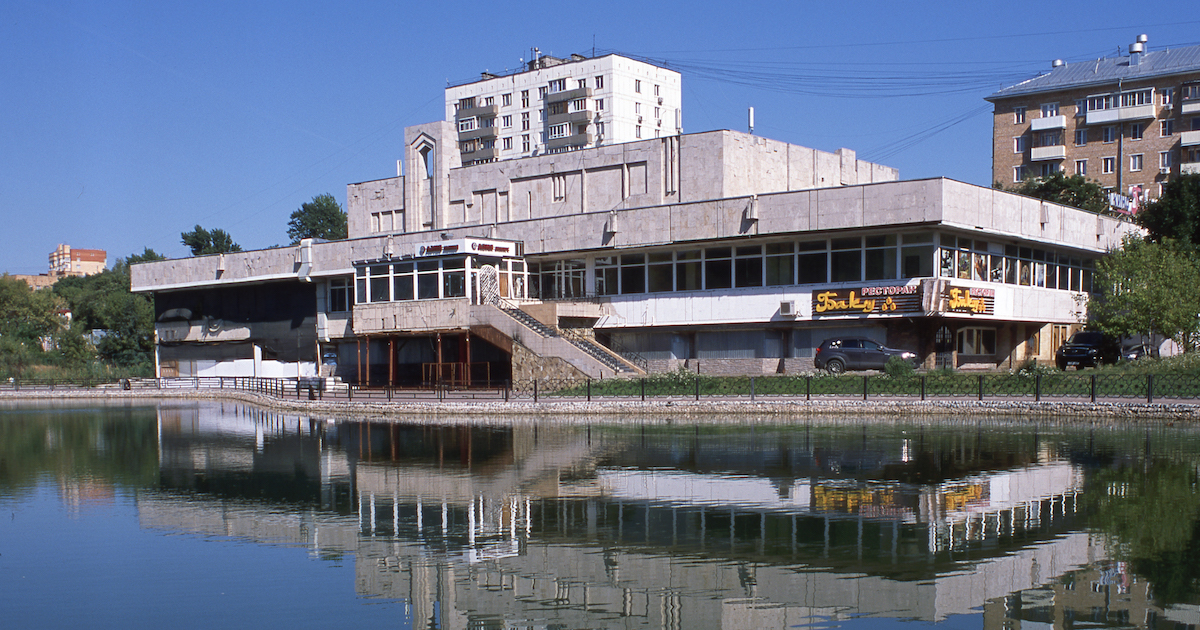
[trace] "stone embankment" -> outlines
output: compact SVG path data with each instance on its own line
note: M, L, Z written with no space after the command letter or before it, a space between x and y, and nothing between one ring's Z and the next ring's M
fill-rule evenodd
M678 400L607 400L587 402L578 400L504 401L333 401L288 399L235 390L126 391L100 388L45 391L0 391L0 401L36 401L81 400L142 403L164 400L232 400L285 412L332 418L364 418L407 421L470 422L537 417L615 419L639 417L649 420L694 417L735 420L742 417L811 418L843 415L891 417L936 416L959 416L1117 421L1200 421L1200 402L1171 402L1151 403L1127 401L1112 402L1003 400L885 400L823 399L810 401L789 399L741 400L730 399Z

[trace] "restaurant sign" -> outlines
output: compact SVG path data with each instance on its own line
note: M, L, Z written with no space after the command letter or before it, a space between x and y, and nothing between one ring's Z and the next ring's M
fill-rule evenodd
M995 290L989 288L965 287L946 285L941 296L944 304L943 312L954 313L979 314L994 315L994 308Z
M812 311L814 316L889 314L904 314L921 312L921 296L918 285L905 285L903 286L879 286L842 289L814 290L812 294Z

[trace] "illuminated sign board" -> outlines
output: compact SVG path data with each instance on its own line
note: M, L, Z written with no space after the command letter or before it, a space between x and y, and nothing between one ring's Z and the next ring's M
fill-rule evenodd
M921 312L921 294L918 285L905 285L903 286L872 286L849 289L838 289L816 290L812 291L812 311L814 316L887 314L908 314Z
M994 307L995 290L990 288L964 287L947 285L943 291L942 296L944 307L944 312L953 313L964 313L974 315L979 314L994 315Z
M415 247L415 255L419 257L438 256L469 253L487 256L504 257L514 256L517 249L515 242L485 239L466 238L462 239L420 244Z

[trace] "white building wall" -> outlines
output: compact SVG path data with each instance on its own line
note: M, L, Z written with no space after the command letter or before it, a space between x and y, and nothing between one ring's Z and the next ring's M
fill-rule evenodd
M496 160L546 154L546 103L538 90L559 79L566 79L566 90L575 90L583 79L591 93L589 106L595 114L589 127L593 137L592 147L680 134L681 78L678 72L616 55L608 55L597 58L586 58L447 88L445 92L446 121L454 121L458 104L462 99L474 97L480 107L490 98L497 107L496 122ZM522 139L527 134L530 140L530 150L524 150ZM523 105L522 91L529 92L528 105ZM528 115L529 129L522 128L523 115ZM604 134L597 133L596 123L604 124ZM511 138L511 148L504 149L504 138ZM604 100L603 110L596 106L596 100ZM505 94L510 95L509 105L504 105ZM597 77L602 77L598 88ZM638 125L643 128L638 136ZM506 126L505 116L510 117Z

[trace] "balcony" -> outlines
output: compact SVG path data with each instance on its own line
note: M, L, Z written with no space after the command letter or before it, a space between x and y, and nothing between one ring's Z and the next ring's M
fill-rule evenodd
M461 158L464 163L483 162L494 160L498 154L497 149L493 148L478 148L474 151L461 154Z
M494 117L497 115L499 108L497 105L493 104L468 108L461 108L456 111L455 116L456 121L474 117Z
M1195 174L1200 174L1200 162L1194 162L1190 163L1182 163L1180 166L1180 175Z
M499 137L497 128L493 126L494 127L483 127L463 132L459 132L459 141L465 141L475 139L486 139Z
M1152 104L1088 111L1086 117L1086 124L1090 125L1105 124L1128 121L1154 119L1156 115L1156 106Z
M560 138L549 139L546 144L548 150L572 146L586 146L592 143L592 135L589 131L581 134L576 134Z
M1181 146L1187 147L1200 145L1200 130L1194 130L1192 131L1186 131L1181 134Z
M1037 147L1031 148L1031 161L1061 160L1066 158L1066 147L1063 145L1053 145L1055 146Z
M563 114L556 114L547 116L547 125L553 125L563 123L580 124L589 123L594 116L594 112L587 110L580 110L578 111L570 112Z
M1193 99L1189 100L1186 100L1182 102L1180 111L1182 115L1196 114L1200 113L1200 99Z
M1035 132L1040 131L1066 129L1066 115L1053 116L1031 119L1031 130Z
M574 89L551 93L546 96L546 103L553 103L574 100L580 98L586 98L591 96L592 92L590 88L583 87Z

